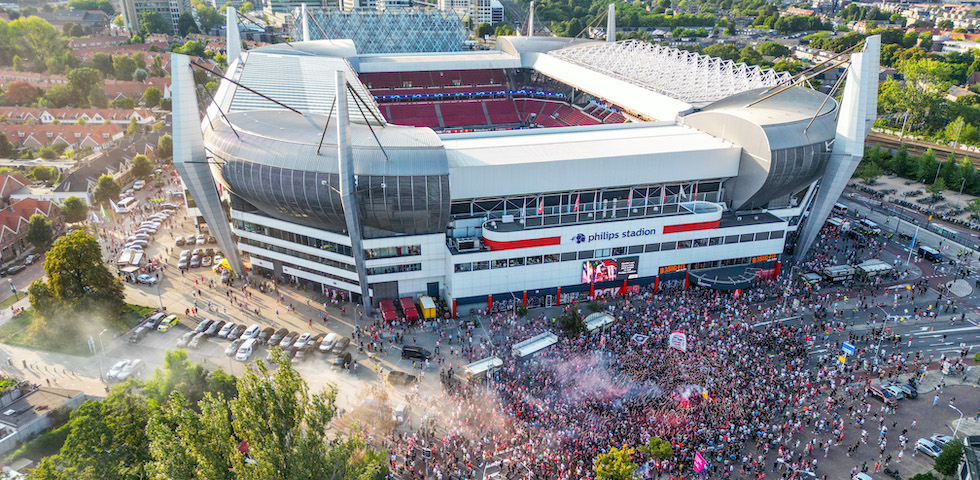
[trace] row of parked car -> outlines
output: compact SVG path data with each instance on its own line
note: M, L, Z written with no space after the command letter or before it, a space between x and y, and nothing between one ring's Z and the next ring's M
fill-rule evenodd
M107 374L107 380L115 382L121 382L131 378L140 378L145 368L145 363L139 359L131 359L127 360L122 360L113 365Z
M261 327L256 324L246 328L244 324L206 319L199 323L195 330L184 335L177 343L177 347L197 348L210 338L226 339L232 341L224 352L229 356L235 355L238 360L247 361L258 345L278 346L286 352L295 364L308 358L310 353L315 350L324 353L331 353L342 357L350 343L350 339L334 333L321 333L316 335L309 333L291 332L287 328Z
M198 235L179 236L175 237L175 245L178 246L194 246L192 245L202 246L208 243L214 244L218 242L215 237L211 235L197 234Z
M126 239L126 243L123 249L138 250L144 250L162 225L174 212L172 209L164 209L159 212L149 216L145 221L141 222L136 232Z
M212 248L196 248L192 250L182 250L179 256L178 264L178 268L183 269L202 267L209 267L215 264L219 264L223 258L222 252L217 252Z

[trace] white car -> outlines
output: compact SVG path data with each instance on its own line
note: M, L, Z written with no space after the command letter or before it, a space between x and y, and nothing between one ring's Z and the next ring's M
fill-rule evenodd
M955 439L951 436L939 434L933 434L929 440L933 442L936 446L943 450L947 445Z
M134 183L132 188L137 191L142 190L145 186L145 181L141 180L139 180Z
M142 374L142 372L145 368L145 363L139 359L134 359L128 363L116 377L119 381L123 381L134 376L139 378Z
M111 368L107 374L107 378L111 380L116 380L121 372L130 364L130 360L121 360L111 367Z
M230 333L236 325L234 322L228 322L220 329L217 335L220 338L228 338Z
M261 327L257 324L253 324L245 330L239 338L245 340L251 339L256 337L261 330Z
M934 458L938 457L943 450L930 440L923 438L921 438L916 441L915 450L923 453L930 457Z
M329 353L340 336L335 333L329 333L322 341L320 344L319 350L324 353Z
M303 349L309 342L312 337L312 333L304 333L296 339L293 345L293 349L299 350Z
M893 394L897 399L901 399L905 398L905 391L899 387L894 385L889 385L885 386L881 386Z
M142 274L137 277L137 283L139 284L154 285L158 281L156 277L148 274Z

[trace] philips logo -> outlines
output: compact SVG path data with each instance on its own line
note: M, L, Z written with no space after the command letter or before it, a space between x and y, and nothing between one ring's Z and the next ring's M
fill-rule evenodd
M580 244L585 242L586 241L586 237L584 234L580 233L573 237L573 238L577 244Z

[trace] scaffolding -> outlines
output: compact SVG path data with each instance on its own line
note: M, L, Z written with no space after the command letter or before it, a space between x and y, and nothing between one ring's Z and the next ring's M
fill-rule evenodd
M619 79L688 103L699 104L711 102L753 89L773 86L791 79L789 72L780 72L678 49L634 40L612 43L594 43L548 52L552 56Z

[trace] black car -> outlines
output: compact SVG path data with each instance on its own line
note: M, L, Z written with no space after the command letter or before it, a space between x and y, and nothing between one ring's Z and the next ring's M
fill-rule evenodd
M337 356L332 359L332 366L339 368L346 368L350 365L352 361L352 357L350 353L346 352L344 354Z
M388 382L395 386L395 384L402 385L409 385L414 383L418 381L418 377L407 373L395 370L389 373L388 378Z
M146 321L146 326L149 330L154 331L156 330L160 323L167 315L166 312L158 311L148 317Z
M194 331L194 333L199 333L204 332L212 325L213 321L208 319L203 319L197 326Z
M271 327L267 327L260 331L257 337L257 343L265 344L275 332L275 328Z
M267 342L267 345L272 346L278 346L284 336L289 333L288 329L284 328L280 328L271 336Z
M17 265L10 267L6 270L7 275L14 275L24 270L26 266L22 264L21 265Z
M428 360L431 356L431 352L425 349L415 346L410 345L402 347L401 358L405 359L409 359Z

